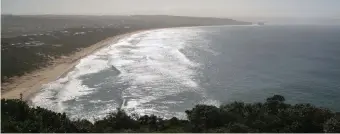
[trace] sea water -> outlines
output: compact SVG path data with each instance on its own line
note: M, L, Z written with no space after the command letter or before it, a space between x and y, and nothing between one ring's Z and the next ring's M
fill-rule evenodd
M73 118L100 119L119 108L129 113L146 114L153 114L161 117L168 118L175 116L181 118L185 118L184 111L192 108L197 104L219 105L235 101L254 102L263 102L266 98L276 94L284 95L288 103L311 103L318 106L340 111L340 105L336 104L340 101L340 26L292 25L288 26L283 25L279 26L222 26L177 28L161 29L142 32L124 38L84 58L67 74L57 80L43 86L41 91L32 98L32 105L39 106L58 112L64 112Z

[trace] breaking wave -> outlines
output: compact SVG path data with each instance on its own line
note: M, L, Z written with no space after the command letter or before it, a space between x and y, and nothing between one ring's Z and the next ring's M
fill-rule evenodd
M41 90L32 100L32 105L44 107L59 112L65 112L71 117L92 119L104 117L108 113L113 111L117 108L121 108L125 110L129 113L148 114L153 114L167 118L173 116L183 117L183 110L175 110L175 107L190 105L194 105L197 100L190 100L185 96L192 96L189 98L195 98L199 101L206 97L205 92L199 85L196 80L197 70L201 65L192 61L182 52L195 43L191 43L199 34L200 30L170 29L162 29L156 30L141 32L122 39L117 42L106 47L80 60L80 63L64 76L53 82L44 85ZM218 103L213 100L209 100L208 103Z

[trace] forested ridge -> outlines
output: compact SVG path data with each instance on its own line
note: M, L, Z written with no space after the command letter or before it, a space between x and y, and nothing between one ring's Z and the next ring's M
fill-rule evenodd
M131 115L127 115L124 111L119 109L115 112L107 115L104 119L97 120L93 123L87 120L70 120L65 113L58 113L39 107L29 107L27 103L20 100L1 100L1 132L165 132L245 132L333 132L340 132L340 113L331 111L327 109L316 107L310 104L287 104L284 97L279 95L275 95L268 98L262 103L253 103L235 102L221 105L220 107L205 105L197 105L190 110L185 111L188 119L179 119L175 117L169 119L165 119L151 115L140 116L135 114Z

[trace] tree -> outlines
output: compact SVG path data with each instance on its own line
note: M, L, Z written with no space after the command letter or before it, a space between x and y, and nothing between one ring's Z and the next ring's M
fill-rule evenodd
M197 105L191 110L189 110L185 111L190 122L193 126L193 130L196 131L204 131L211 128L215 128L224 125L222 124L222 120L220 117L220 109L214 106L201 105Z
M327 133L339 133L340 131L340 116L335 116L331 118L325 122L324 127L324 132Z
M284 102L285 100L285 98L283 96L279 95L275 95L272 97L267 98L267 102L277 101L278 102Z

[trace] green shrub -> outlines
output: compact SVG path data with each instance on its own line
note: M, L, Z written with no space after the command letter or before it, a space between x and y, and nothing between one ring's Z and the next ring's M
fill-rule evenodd
M1 132L61 132L113 132L164 132L168 133L187 132L214 132L218 133L223 132L309 132L340 132L340 114L336 113L324 108L318 108L309 104L294 104L296 105L285 104L283 96L276 95L267 99L266 103L252 103L248 104L241 102L235 102L228 104L224 104L219 107L204 105L196 105L193 109L185 111L187 115L188 120L179 119L175 117L169 119L165 119L152 115L137 116L135 115L130 116L120 109L110 114L103 119L95 121L93 124L86 120L76 120L72 121L67 117L65 113L56 113L39 107L35 108L29 107L25 102L18 100L1 100Z

